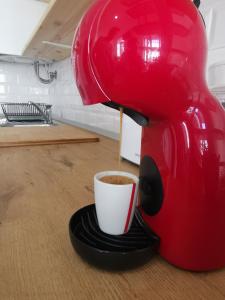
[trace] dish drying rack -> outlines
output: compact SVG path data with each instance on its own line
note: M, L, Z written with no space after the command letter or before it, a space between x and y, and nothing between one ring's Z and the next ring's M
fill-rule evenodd
M52 118L51 109L52 105L41 103L35 103L30 101L26 103L1 103L2 110L8 122L40 122L50 124L52 124Z

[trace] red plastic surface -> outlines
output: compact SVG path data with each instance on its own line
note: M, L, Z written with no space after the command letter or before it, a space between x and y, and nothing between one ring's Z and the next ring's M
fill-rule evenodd
M92 104L112 101L140 112L151 119L149 126L143 129L142 146L142 156L149 155L154 159L161 173L164 190L164 202L160 211L154 218L143 214L144 219L161 239L160 254L171 263L186 269L201 271L215 269L225 266L225 111L217 100L210 94L205 81L205 67L207 47L204 24L196 8L190 0L98 0L88 11L81 22L74 41L72 54L76 80L84 104Z

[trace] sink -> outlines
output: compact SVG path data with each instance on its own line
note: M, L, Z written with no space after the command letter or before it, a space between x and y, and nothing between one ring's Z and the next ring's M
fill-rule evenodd
M49 123L39 122L32 121L20 122L10 122L6 120L8 119L2 118L0 120L0 127L48 127L55 126L59 125L55 122L48 124Z
M25 124L9 124L2 126L1 124L1 127L47 127L54 126L57 124L47 124L43 123L37 124L32 124L28 122Z

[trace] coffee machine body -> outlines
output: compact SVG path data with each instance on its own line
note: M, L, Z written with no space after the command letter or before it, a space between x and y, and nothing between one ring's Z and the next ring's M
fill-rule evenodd
M76 82L84 104L104 103L115 108L121 106L138 122L147 126L143 127L140 174L140 211L145 222L160 238L160 255L173 264L184 269L199 271L211 270L225 266L225 120L225 111L218 101L210 94L205 81L205 67L207 51L207 45L204 24L198 11L190 0L142 0L134 1L112 0L96 0L83 18L75 35L72 53ZM142 122L143 118L149 122Z
M176 120L165 122L153 122L150 126L143 129L142 146L142 159L140 168L141 196L141 209L144 219L149 226L161 238L160 249L161 256L176 266L191 270L200 271L211 270L225 266L225 215L225 161L224 112L216 105L211 111L204 112L196 107L185 115Z

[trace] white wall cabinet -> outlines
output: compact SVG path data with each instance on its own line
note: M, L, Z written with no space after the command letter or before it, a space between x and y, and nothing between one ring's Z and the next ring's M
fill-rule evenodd
M24 48L34 32L35 29L38 25L42 17L48 9L48 4L43 1L19 0L0 0L0 18L1 22L0 31L0 53L6 54L17 55L22 55Z

